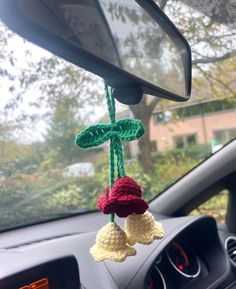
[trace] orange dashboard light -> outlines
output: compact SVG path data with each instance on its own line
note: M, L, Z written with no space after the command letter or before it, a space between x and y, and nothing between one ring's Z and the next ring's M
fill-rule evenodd
M29 285L19 288L20 289L40 289L38 288L43 289L49 289L49 285L48 280L47 278L44 278L42 279L32 283Z

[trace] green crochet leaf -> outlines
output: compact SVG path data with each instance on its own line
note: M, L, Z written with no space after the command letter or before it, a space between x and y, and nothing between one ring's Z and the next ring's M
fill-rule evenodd
M134 119L123 119L116 122L109 124L100 124L91 126L85 129L77 135L75 141L78 146L82 148L87 148L100 145L112 137L118 137L120 141L132 141L137 139L145 133L145 129L143 124L140 120Z

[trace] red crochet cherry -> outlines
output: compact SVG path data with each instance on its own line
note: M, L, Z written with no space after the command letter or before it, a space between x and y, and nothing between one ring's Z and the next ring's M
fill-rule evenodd
M127 176L116 179L116 180L111 192L109 192L109 187L106 188L105 196L101 197L98 201L98 207L103 213L108 214L114 213L121 217L126 217L134 213L139 214L143 214L147 210L148 206L147 202L146 202L141 198L142 192L141 187L131 178Z

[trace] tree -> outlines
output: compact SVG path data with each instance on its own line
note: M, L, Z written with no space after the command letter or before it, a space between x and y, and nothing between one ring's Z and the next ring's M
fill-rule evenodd
M55 152L54 156L53 161L68 165L75 160L78 153L78 149L73 145L76 132L78 132L79 128L79 123L76 119L75 116L71 110L71 105L63 104L57 104L52 117L49 122L49 128L48 128L45 136L47 149L49 152L54 151Z
M159 98L153 98L149 103L147 97L144 96L140 103L137 105L129 106L129 107L133 114L135 118L142 120L143 123L145 127L145 135L138 140L138 145L139 149L138 158L144 172L146 173L152 168L153 162L151 155L151 151L150 130L150 121L153 114L153 112L156 107L156 106L160 100Z
M76 147L74 144L75 135L84 127L83 123L91 121L91 116L93 116L93 108L101 99L101 95L99 89L93 84L98 78L81 69L54 56L40 58L40 62L36 63L32 65L34 73L31 85L36 85L40 95L31 105L45 110L43 117L45 121L47 120L48 127L45 134L46 146L51 159L54 163L58 162L64 166L83 158L90 153ZM30 83L26 83L25 85L26 89ZM41 80L46 78L46 82Z
M9 92L5 97L6 103L2 110L3 122L8 125L4 126L4 136L9 135L11 131L23 132L28 126L29 130L37 130L37 123L43 122L45 132L44 137L46 140L47 150L54 149L64 158L63 162L68 163L72 161L73 154L76 157L76 152L83 156L82 151L73 146L75 134L83 127L82 122L91 120L89 116L93 114L93 107L100 99L101 94L98 86L93 83L99 79L87 72L39 48L35 48L32 44L27 43L24 46L24 40L10 32L4 25L0 25L0 45L5 48L0 50L0 61L2 69L0 69L0 75L7 79L3 82L5 91L7 85ZM23 46L18 53L13 45L15 41ZM18 62L20 52L26 60L23 65ZM1 148L3 152L5 138L1 136L2 142ZM22 135L21 139L17 139L18 142L24 140L25 130ZM30 142L37 142L37 139L31 138ZM26 111L19 114L19 110L23 111L22 106ZM0 136L3 134L0 125Z
M12 76L9 70L9 67L11 67L14 65L14 61L15 59L13 50L9 49L9 43L12 37L13 33L3 25L0 21L0 47L1 45L0 54L0 76L3 77L10 77Z
M236 64L236 58L233 57L215 64L216 63L212 63L208 68L197 66L197 68L200 72L198 76L193 79L193 83L194 91L195 95L199 98L203 97L207 94L212 96L212 98L225 98L229 101L235 100L236 94L235 78ZM207 86L210 88L206 91Z

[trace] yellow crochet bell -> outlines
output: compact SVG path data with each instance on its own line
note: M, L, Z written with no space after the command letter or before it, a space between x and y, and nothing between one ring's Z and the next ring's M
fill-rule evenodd
M147 211L143 214L133 214L127 217L126 221L125 222L125 231L127 235L129 245L134 245L135 243L148 244L152 243L154 239L161 239L164 235L164 230L161 223L155 221L155 220L152 214Z
M110 222L99 230L96 237L96 243L92 248L91 246L90 252L93 257L97 261L102 261L106 259L109 259L113 261L120 262L124 261L128 256L136 255L136 250L132 247L127 244L127 237L125 232L114 222Z

